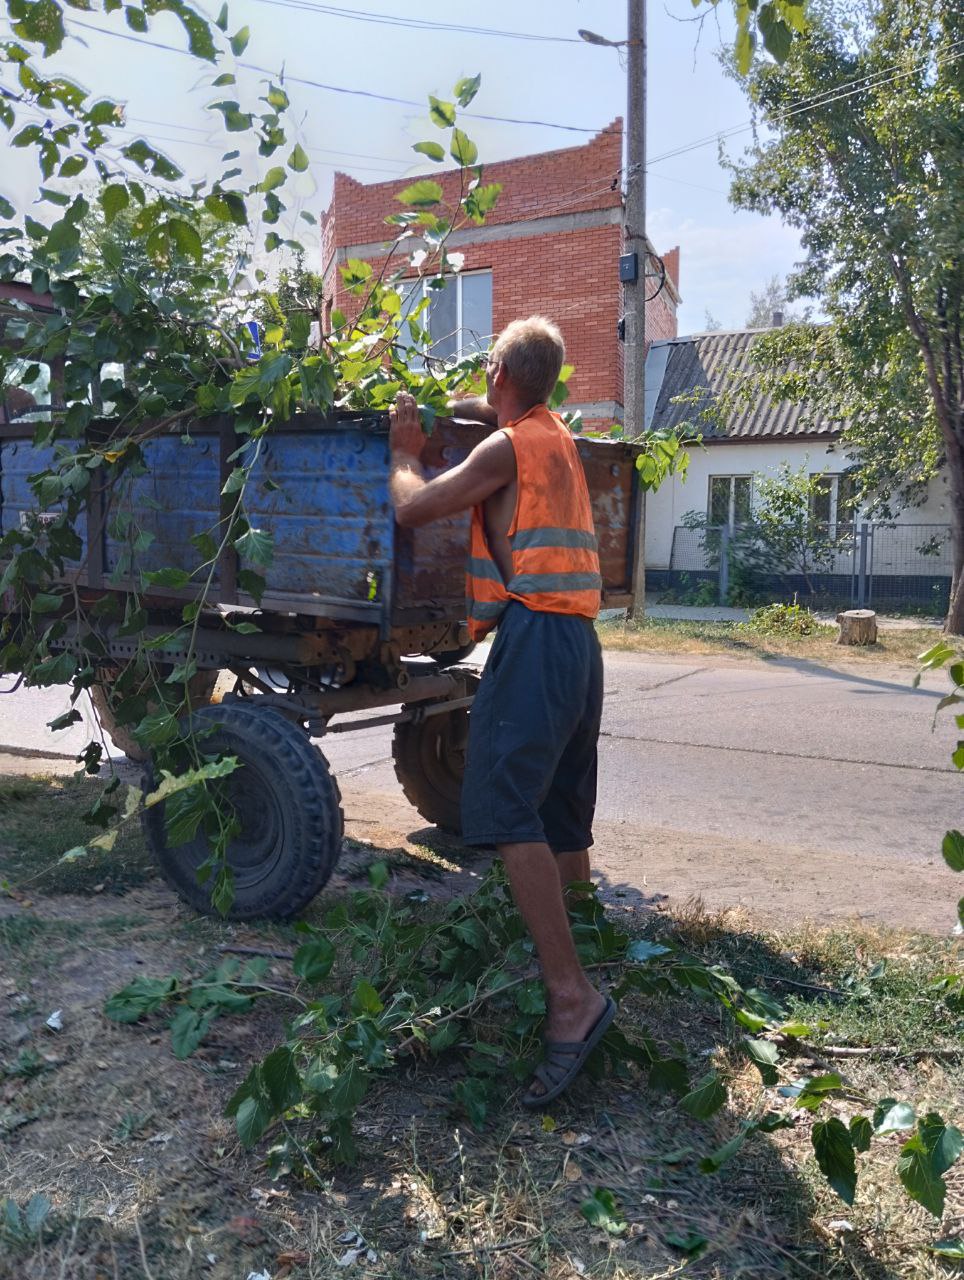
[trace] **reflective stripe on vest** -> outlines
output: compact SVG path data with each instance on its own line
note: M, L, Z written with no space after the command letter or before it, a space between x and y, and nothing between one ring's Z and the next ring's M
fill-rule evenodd
M597 551L597 542L595 533L583 530L552 527L518 529L510 538L510 544L513 550L521 551L530 549L550 547L577 548Z

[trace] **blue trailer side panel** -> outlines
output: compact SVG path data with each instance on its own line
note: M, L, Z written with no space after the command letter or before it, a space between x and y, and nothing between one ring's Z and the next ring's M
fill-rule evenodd
M348 426L310 431L287 431L282 427L264 437L245 497L245 510L251 525L273 535L274 557L267 571L242 561L240 566L261 572L267 581L266 597L279 601L287 596L311 596L358 605L370 605L374 615L389 598L394 547L394 520L388 493L389 458L387 436Z
M29 438L23 439L0 438L0 536L28 524L32 516L43 515L38 499L28 481L28 477L53 466L55 458L55 450L52 446L36 448ZM83 544L83 555L80 563L68 562L68 570L82 564L87 552L87 515L83 512L74 524ZM47 509L49 513L59 512L62 508L58 502ZM25 430L29 432L31 428L26 425Z

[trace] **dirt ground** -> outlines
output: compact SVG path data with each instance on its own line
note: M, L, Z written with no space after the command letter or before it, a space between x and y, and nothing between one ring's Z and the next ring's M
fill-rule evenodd
M31 842L45 838L39 814L57 815L60 830L75 819L69 787L8 780L0 827L0 954L0 1280L302 1280L353 1275L379 1280L547 1277L655 1280L684 1273L705 1280L782 1277L934 1278L954 1274L926 1250L933 1238L964 1233L964 1170L952 1171L946 1217L940 1226L893 1187L898 1135L863 1158L858 1202L850 1209L831 1193L814 1169L807 1128L755 1139L715 1178L697 1172L697 1155L727 1140L757 1107L786 1107L776 1088L762 1091L754 1070L733 1063L718 1008L648 999L626 1009L627 1031L647 1028L662 1042L684 1041L695 1058L728 1062L734 1074L730 1106L706 1125L683 1116L672 1100L634 1077L581 1081L548 1119L522 1111L510 1092L503 1111L477 1132L454 1101L459 1055L394 1072L369 1095L359 1127L360 1162L351 1169L320 1168L318 1188L287 1176L273 1182L262 1163L269 1141L246 1153L222 1108L251 1064L277 1043L282 1014L268 1005L241 1020L221 1019L200 1051L184 1062L173 1058L163 1016L120 1026L102 1014L104 999L135 976L204 973L232 946L288 953L296 936L290 926L232 925L195 916L160 885L136 836L118 863L62 865L40 878L27 875ZM857 1095L907 1097L961 1116L964 1082L956 1053L964 1026L918 995L922 979L956 963L953 943L879 932L778 934L738 913L709 914L694 905L655 912L614 902L609 909L632 929L669 928L707 958L742 967L741 978L818 1005L793 1007L800 1017L824 1016L816 991L838 991L885 956L895 969L873 1007L862 994L834 1007L835 1035L872 1050L845 1067ZM430 897L472 887L483 866L455 845L403 849L377 806L346 847L339 876L307 913L314 921L348 889L363 884L373 857L387 860L393 895L420 888ZM612 1191L629 1225L617 1238L588 1225L578 1207L599 1186ZM4 1196L25 1209L32 1196L45 1196L51 1208L36 1236L4 1224ZM277 957L268 978L280 987L291 981L290 964ZM803 1060L780 1083L822 1069ZM902 1055L889 1054L897 1035Z

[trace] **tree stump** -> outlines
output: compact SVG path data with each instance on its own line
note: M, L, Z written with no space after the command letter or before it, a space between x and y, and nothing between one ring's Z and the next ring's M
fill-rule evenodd
M836 620L841 628L837 643L843 645L871 645L877 642L877 616L874 611L866 609L856 609L838 613Z

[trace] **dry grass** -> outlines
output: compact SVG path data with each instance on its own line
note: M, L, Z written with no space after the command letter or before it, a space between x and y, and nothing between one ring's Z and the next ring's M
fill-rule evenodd
M452 1100L462 1066L458 1055L395 1072L372 1091L359 1118L360 1163L350 1171L322 1167L320 1189L286 1176L273 1183L260 1164L265 1151L243 1152L222 1109L246 1069L279 1035L281 1014L267 1007L242 1020L220 1019L199 1054L182 1063L172 1057L162 1019L136 1027L112 1024L100 1013L104 997L137 974L198 973L210 967L224 944L284 949L293 939L290 928L232 925L196 918L150 879L116 898L95 891L0 904L0 1184L0 1199L45 1194L54 1205L48 1231L37 1241L0 1240L1 1280L245 1280L250 1273L304 1280L357 1274L384 1280L512 1280L528 1276L653 1280L685 1274L705 1280L768 1280L782 1276L933 1280L953 1273L925 1252L928 1241L964 1230L962 1174L952 1174L949 1211L941 1230L902 1196L892 1176L897 1140L862 1158L858 1203L850 1210L829 1191L813 1167L806 1118L796 1130L751 1141L717 1178L699 1174L696 1157L729 1138L753 1109L788 1105L733 1053L731 1034L715 1006L692 1001L630 1000L620 1018L626 1032L648 1028L660 1043L683 1042L694 1056L727 1064L734 1074L730 1106L706 1125L684 1117L668 1095L647 1089L640 1077L582 1079L548 1122L521 1110L513 1096L482 1132L475 1132ZM787 999L796 1017L827 1016L841 1036L865 1035L868 1044L900 1033L904 1045L959 1043L961 1030L921 994L927 977L954 963L953 944L878 930L772 934L738 911L709 915L698 901L659 919L620 912L635 931L670 931L698 954ZM930 1059L904 1063L889 1057L845 1064L853 1086L873 1096L911 1097L960 1117L964 1085L958 1064ZM599 1185L612 1190L630 1227L617 1239L583 1221L579 1203ZM884 955L890 965L869 999L846 983ZM820 1070L804 1055L784 1072L785 1081ZM678 1244L691 1234L708 1242L699 1257L688 1258ZM0 849L0 879L24 859ZM358 1236L367 1248L351 1266L339 1266ZM63 1010L63 1031L51 1032L43 1022L56 1007ZM288 981L287 965L278 960L270 973L275 985ZM355 847L350 856L359 866L379 852ZM811 986L847 994L829 1001Z
M823 629L816 634L800 637L759 634L737 623L664 619L650 619L639 623L614 620L597 624L601 641L606 649L645 653L698 655L723 654L739 659L760 660L790 657L816 660L834 666L871 663L908 666L914 665L918 656L942 637L937 627L914 627L879 630L877 644L870 646L839 646L836 642L836 628Z

